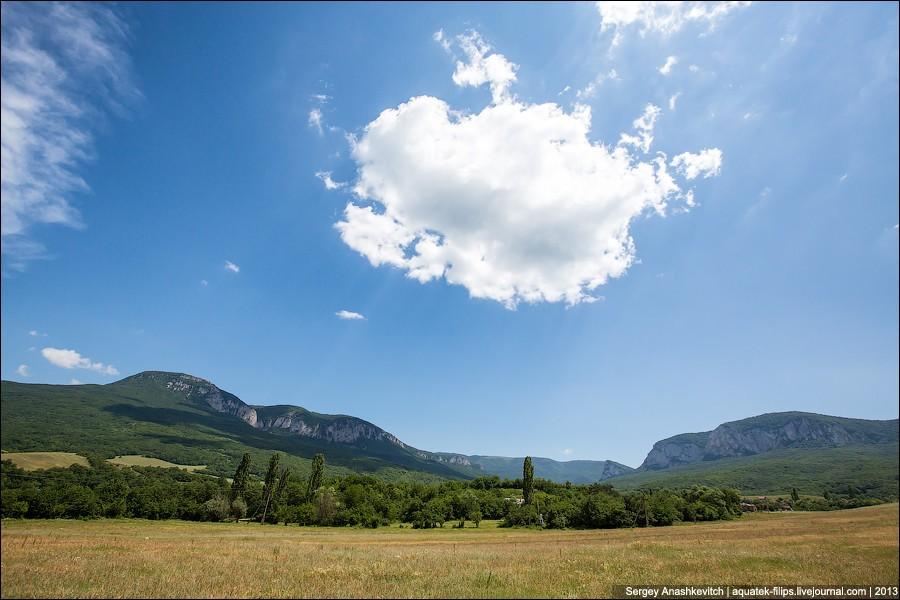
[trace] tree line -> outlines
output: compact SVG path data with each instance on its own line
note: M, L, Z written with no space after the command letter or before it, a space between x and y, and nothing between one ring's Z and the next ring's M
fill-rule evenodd
M230 480L173 469L146 467L119 467L94 458L90 469L78 465L29 473L4 460L0 469L0 492L3 518L114 518L179 519L199 521L250 521L285 524L376 527L401 522L417 528L478 525L484 520L501 520L501 525L555 528L602 528L668 525L678 521L703 521L735 518L741 514L741 498L738 490L700 486L677 490L641 490L623 493L606 484L579 485L561 484L536 478L530 457L524 462L522 479L501 479L495 476L431 484L385 481L365 474L325 478L325 456L315 455L310 476L301 480L280 466L280 454L271 455L263 479L254 478L251 455L245 454Z

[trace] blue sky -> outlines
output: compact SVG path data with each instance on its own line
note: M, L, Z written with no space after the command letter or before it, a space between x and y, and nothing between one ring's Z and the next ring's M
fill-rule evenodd
M28 7L4 2L2 377L20 381L106 383L145 369L181 371L205 377L251 404L288 403L366 418L420 449L466 453L617 460L636 467L657 439L765 412L799 410L863 418L898 417L898 5L802 4L642 7L636 12L595 4L145 4ZM338 318L343 310L365 318Z

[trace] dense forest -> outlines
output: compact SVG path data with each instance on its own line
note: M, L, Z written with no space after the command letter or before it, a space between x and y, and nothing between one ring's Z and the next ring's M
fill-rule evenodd
M1 462L2 518L130 518L220 521L248 519L268 523L375 527L402 522L418 528L442 527L448 523L478 526L483 519L501 520L501 526L523 526L553 528L605 528L670 525L680 521L704 521L737 518L742 512L742 498L736 489L699 486L683 489L645 489L621 493L608 484L574 485L535 479L530 459L525 460L522 478L513 480L493 476L464 481L447 481L439 483L391 482L364 475L354 475L325 478L325 457L317 454L308 478L292 478L290 469L280 467L280 454L270 456L263 480L253 477L252 457L247 454L231 479L189 473L176 469L114 466L98 458L91 460L92 467L75 466L26 472L8 461ZM824 510L879 503L850 491L849 495L813 500L797 497L755 503L759 510L803 509Z

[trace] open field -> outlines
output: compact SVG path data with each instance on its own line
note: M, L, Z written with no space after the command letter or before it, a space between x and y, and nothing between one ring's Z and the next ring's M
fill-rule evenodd
M89 467L90 464L86 457L73 453L65 452L4 452L0 455L0 459L12 461L15 465L27 471L55 468L59 467L64 468L74 465L78 465Z
M127 455L123 456L117 456L106 461L110 463L125 466L157 467L166 468L176 468L191 472L193 472L205 469L207 465L182 465L155 458L148 457L141 455Z
M645 529L573 531L506 530L493 528L421 530L386 528L376 530L147 521L5 521L2 526L2 597L443 597L492 597L515 596L586 597L607 596L615 584L896 584L898 577L898 504L835 512L756 514L734 521Z

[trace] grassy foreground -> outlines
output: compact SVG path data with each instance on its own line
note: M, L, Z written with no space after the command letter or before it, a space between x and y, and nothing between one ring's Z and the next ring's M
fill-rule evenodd
M825 584L895 585L898 580L898 504L827 513L750 514L737 521L630 530L555 531L505 530L496 528L423 530L388 528L373 530L150 521L4 521L2 525L2 597L499 597L508 596L607 597L615 584Z

